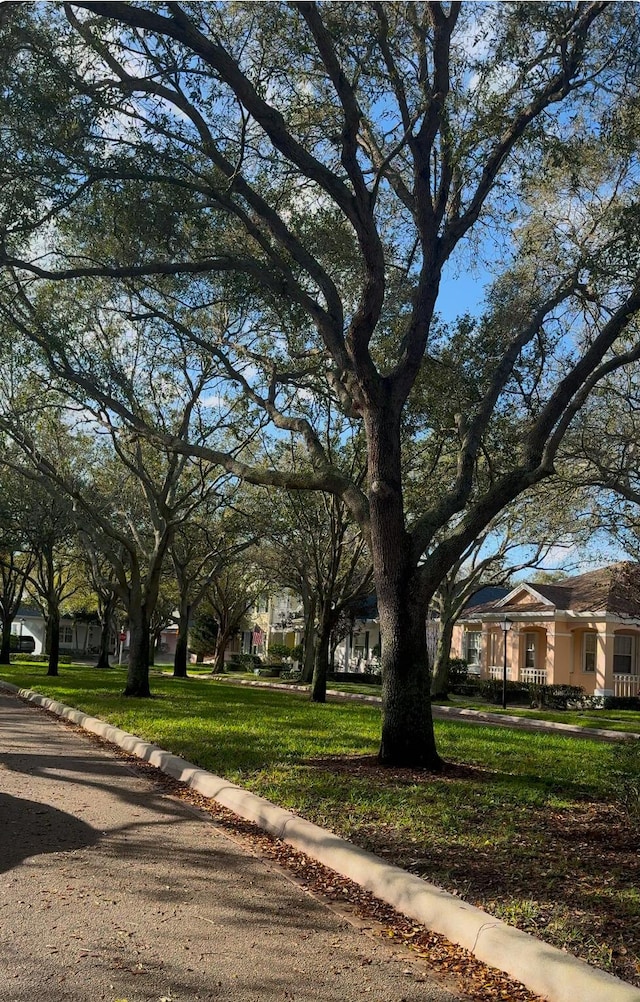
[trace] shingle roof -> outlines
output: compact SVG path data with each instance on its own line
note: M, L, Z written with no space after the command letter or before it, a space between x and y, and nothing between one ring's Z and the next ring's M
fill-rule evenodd
M509 593L509 589L497 586L485 586L480 589L471 596L465 607L465 612L477 606L484 605L494 602L504 597Z
M623 562L550 584L527 582L530 588L549 602L556 609L577 612L600 612L627 616L640 617L640 565L629 562ZM527 612L549 612L552 608L538 601L532 595L532 602L523 607L510 603L491 602L473 609L474 613L506 612L507 610Z

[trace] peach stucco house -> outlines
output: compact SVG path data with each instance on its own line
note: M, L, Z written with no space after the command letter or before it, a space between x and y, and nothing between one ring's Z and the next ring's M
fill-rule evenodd
M455 627L451 655L466 658L470 671L488 678L502 679L506 643L507 678L512 681L541 684L561 684L581 686L588 695L640 696L640 564L620 563L602 569L549 584L520 583L501 599L468 609Z

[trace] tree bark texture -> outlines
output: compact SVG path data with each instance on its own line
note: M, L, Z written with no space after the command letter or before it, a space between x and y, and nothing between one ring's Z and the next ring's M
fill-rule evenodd
M101 623L98 661L95 666L98 669L109 669L112 667L109 660L110 635L111 627L110 622Z
M321 609L320 621L317 633L315 663L311 691L311 699L315 702L326 702L327 677L329 669L329 660L331 637L337 618L336 612L332 609L330 601L325 601Z
M431 697L448 698L448 671L454 623L453 620L447 618L442 621L438 638L437 646L431 681Z
M2 617L2 634L0 650L0 664L6 665L10 664L11 642L11 633L12 617Z
M46 624L48 663L47 676L58 676L59 654L60 614L58 609L50 606Z
M372 551L382 642L381 660L382 672L382 733L378 759L382 765L422 768L432 771L441 771L442 763L436 749L431 708L426 636L426 615L428 591L417 569L417 557L413 552L411 539L405 528L401 476L399 411L396 417L390 408L377 408L377 413L366 416L369 448L369 489Z
M174 667L173 676L177 678L187 678L188 650L188 637L190 614L191 610L189 605L181 606L180 611L178 627L178 633L174 658Z
M305 620L303 646L303 653L301 681L305 683L310 683L313 677L314 671L316 652L315 637L316 639L315 620L317 601L316 595L311 595L305 606L304 612Z
M232 635L232 631L224 631L220 629L217 636L212 671L215 673L224 673L225 667L225 661L224 656L227 645Z
M128 673L124 696L131 696L146 697L150 696L149 675L149 648L150 644L149 629L149 618L146 607L142 606L136 609L129 609L129 627L130 639Z

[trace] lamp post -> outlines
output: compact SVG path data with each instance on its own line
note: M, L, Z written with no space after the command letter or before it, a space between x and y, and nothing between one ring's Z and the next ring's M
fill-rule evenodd
M502 708L506 710L507 704L507 635L512 626L512 622L506 618L500 622L500 628L503 632L503 674L502 697Z

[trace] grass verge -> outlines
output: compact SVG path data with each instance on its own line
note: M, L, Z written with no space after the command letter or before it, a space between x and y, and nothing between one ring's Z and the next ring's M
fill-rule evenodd
M154 699L135 700L123 698L124 672L65 666L59 678L48 678L42 665L17 664L0 669L4 678L67 702L158 744L285 806L525 929L640 986L640 743L612 745L504 728L481 727L447 720L436 722L437 745L448 764L444 774L436 777L405 769L379 769L375 759L380 726L380 708L351 702L316 705L299 693L242 687L216 680L154 678Z

